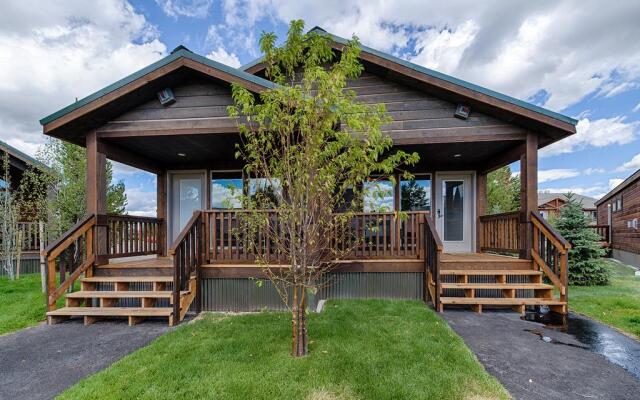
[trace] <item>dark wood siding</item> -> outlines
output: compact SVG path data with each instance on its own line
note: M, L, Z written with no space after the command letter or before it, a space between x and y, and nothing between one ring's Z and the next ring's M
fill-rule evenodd
M622 197L622 210L618 211L612 212L612 248L630 252L640 254L640 229L635 229L628 227L628 222L637 219L640 226L640 179L631 183L625 188L605 202L599 205L597 210L598 218L598 224L606 225L608 222L608 212L607 205L612 204L618 198Z
M192 80L183 85L172 88L177 101L169 106L164 106L155 98L121 115L110 122L99 128L99 132L138 131L199 128L204 130L209 128L214 132L227 131L231 132L236 131L236 121L228 117L227 107L233 103L229 86L225 86L203 80Z
M451 142L493 140L505 140L522 139L526 133L524 129L490 116L472 111L469 119L465 120L454 117L454 113L457 105L402 84L365 72L359 79L349 82L348 87L356 92L358 100L368 103L383 103L394 121L386 126L384 130L390 134L396 144L421 144L425 138L429 138L431 143L436 142Z

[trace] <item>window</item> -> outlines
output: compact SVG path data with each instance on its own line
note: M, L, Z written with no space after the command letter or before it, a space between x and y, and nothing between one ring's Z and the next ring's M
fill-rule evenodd
M622 196L619 196L612 201L611 206L612 211L615 212L622 211L623 207Z
M257 201L259 204L260 208L271 208L276 206L279 202L279 200L282 196L282 186L279 179L275 178L271 179L263 178L250 178L248 186L248 194L252 200Z
M240 170L236 172L226 171L222 172L218 171L212 171L211 188L211 208L218 208L226 209L235 208L241 208L241 196L243 192L243 181Z
M390 180L380 180L378 181L368 181L363 184L363 212L394 212L394 205L393 186Z
M400 211L429 211L431 208L431 183L429 175L416 175L414 180L401 180L400 187Z

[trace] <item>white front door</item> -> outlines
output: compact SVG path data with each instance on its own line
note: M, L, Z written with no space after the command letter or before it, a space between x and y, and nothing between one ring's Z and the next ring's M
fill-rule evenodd
M445 173L436 175L436 227L444 245L444 251L452 253L473 252L473 233L472 224L474 195L472 184L473 175L469 173Z
M205 173L179 173L170 173L168 210L169 222L169 246L176 238L192 216L194 211L205 208Z

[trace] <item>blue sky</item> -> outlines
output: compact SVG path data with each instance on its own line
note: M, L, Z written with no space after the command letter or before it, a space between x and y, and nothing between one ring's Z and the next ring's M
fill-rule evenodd
M640 8L633 2L610 2L605 9L599 1L485 1L435 1L329 0L325 1L235 0L98 0L94 2L71 0L31 7L18 0L8 0L0 17L0 74L5 77L0 84L0 138L32 155L44 141L38 119L160 58L181 44L200 54L235 67L259 57L258 40L262 31L274 31L282 38L292 17L305 19L308 28L318 25L345 38L356 34L364 44L457 77L523 99L579 119L578 134L543 151L540 160L540 190L569 191L599 197L640 167L640 23ZM126 183L130 212L144 214L155 213L155 177L117 164L116 177Z

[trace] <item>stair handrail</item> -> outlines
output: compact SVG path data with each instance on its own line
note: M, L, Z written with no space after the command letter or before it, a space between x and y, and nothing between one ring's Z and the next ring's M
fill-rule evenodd
M96 216L92 214L88 214L80 220L72 227L64 233L56 240L50 243L40 254L46 259L47 265L47 307L48 311L52 311L56 309L56 302L73 283L79 278L82 273L91 272L95 262L95 257L93 237L93 228L96 224ZM60 264L60 284L56 287L55 275L56 261L57 257L63 253L70 246L85 235L86 235L85 241L86 245L86 255L85 259L75 271L70 274L69 277L65 277L64 265Z
M440 260L444 247L437 231L434 226L433 220L431 216L427 216L424 223L425 253L424 282L424 297L426 301L429 297L436 311L441 311L442 307L440 300L441 287L440 268Z
M169 256L173 257L173 290L172 294L173 304L173 313L172 324L176 325L180 323L188 310L189 304L181 305L181 292L187 289L192 274L195 273L196 279L196 303L199 312L200 305L199 292L197 286L199 283L199 267L203 264L204 242L203 215L202 210L196 210L181 232L174 241L168 252Z
M560 299L566 304L568 297L567 289L568 285L568 253L571 248L571 244L559 233L536 211L531 211L531 217L533 232L533 242L531 253L534 263L549 279L552 283L560 292Z

